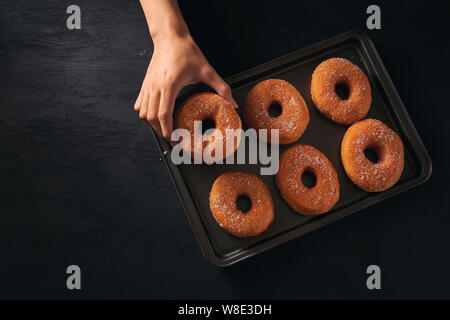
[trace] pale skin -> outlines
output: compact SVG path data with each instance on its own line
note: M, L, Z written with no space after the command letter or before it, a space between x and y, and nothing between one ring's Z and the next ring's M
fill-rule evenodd
M201 82L208 85L224 98L237 107L236 103L232 96L230 88L211 66L193 39L183 18L176 0L140 0L154 45L154 52L139 94L134 106L135 111L139 112L139 117L151 125L159 135L170 141L171 134L173 130L173 113L175 100L179 92L184 86Z

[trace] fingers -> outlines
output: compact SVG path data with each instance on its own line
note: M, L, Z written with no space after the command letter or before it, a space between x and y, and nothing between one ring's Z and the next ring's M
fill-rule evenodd
M158 117L162 132L162 136L169 141L170 141L173 128L173 120L172 113L173 115L174 103L178 92L175 87L170 87L166 89L168 90L164 90L161 95L161 99L158 112Z
M155 130L160 136L162 135L160 126L158 118L159 96L159 91L154 94L150 94L144 91L141 91L136 101L134 106L134 110L138 112L139 118L148 122Z
M173 122L172 117L176 96L178 91L176 87L169 87L160 91L155 91L150 94L143 92L140 94L135 104L135 110L139 112L139 117L149 123L154 129L158 135L170 141L171 135L173 128Z
M143 94L143 98L140 106L139 115L140 119L146 119L147 109L148 108L149 94L145 92Z
M238 105L232 96L231 89L229 85L216 73L214 69L210 68L211 69L208 69L203 78L203 82L204 82L211 87L221 96L227 100L231 103L232 103L235 108L238 108Z
M236 108L238 107L237 102L233 99L230 87L226 83L215 71L212 67L207 64L206 71L199 74L194 79L175 82L174 81L162 83L160 87L150 86L153 90L151 92L142 90L141 91L135 103L134 108L139 114L140 118L146 121L153 127L157 134L170 141L172 130L173 132L173 117L174 103L177 95L182 86L190 83L193 81L201 81L213 88L217 93L228 101Z
M152 93L150 97L149 107L147 113L146 119L148 123L152 126L159 136L162 136L162 132L158 117L158 113L160 102L160 98L161 96L159 91Z
M134 110L139 112L140 110L140 106L142 102L143 96L142 90L139 94L134 106Z

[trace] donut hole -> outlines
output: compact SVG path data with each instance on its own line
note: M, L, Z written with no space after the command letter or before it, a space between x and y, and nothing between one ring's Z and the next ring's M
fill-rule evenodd
M338 82L335 86L335 91L339 98L345 100L349 98L350 91L348 86L347 83L343 82Z
M205 118L205 119L201 121L202 129L202 134L206 134L205 133L207 130L216 128L216 124L214 120L211 118Z
M246 213L251 210L252 204L250 199L247 195L243 194L245 195L239 195L236 200L236 203L237 209L244 213Z
M316 176L310 169L306 169L302 174L301 178L302 180L303 185L308 188L313 188L316 184L317 180Z
M276 101L274 101L269 105L268 112L271 117L276 118L280 116L282 112L282 107L280 103Z
M364 150L364 154L367 159L371 162L374 163L378 163L380 159L379 158L379 149L375 146L370 146Z

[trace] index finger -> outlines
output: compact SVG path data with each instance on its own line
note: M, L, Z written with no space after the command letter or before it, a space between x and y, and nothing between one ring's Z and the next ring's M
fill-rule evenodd
M171 135L173 128L173 119L172 115L173 115L174 104L177 92L176 88L170 88L161 92L161 97L160 104L158 112L158 118L160 122L162 132L162 136L170 142Z

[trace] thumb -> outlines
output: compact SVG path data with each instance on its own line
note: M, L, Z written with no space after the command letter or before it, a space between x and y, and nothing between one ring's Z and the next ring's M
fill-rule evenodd
M208 85L212 88L221 96L227 100L236 108L238 108L238 105L234 99L232 95L230 86L217 74L215 70L211 67L205 74L205 75L202 79L204 83Z

